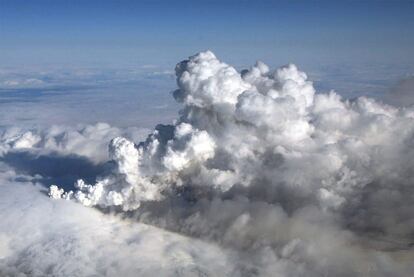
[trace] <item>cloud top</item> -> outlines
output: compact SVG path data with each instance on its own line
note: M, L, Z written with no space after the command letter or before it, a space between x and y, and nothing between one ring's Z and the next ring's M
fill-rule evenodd
M112 168L93 182L78 180L73 191L64 191L52 185L49 193L52 198L70 199L87 206L95 206L101 209L121 211L122 216L135 219L192 237L212 242L227 250L235 251L231 265L236 265L232 276L321 276L328 273L337 276L366 276L372 274L379 276L408 276L414 269L407 261L412 257L414 196L413 192L414 176L412 171L414 156L414 111L412 107L400 108L383 104L364 96L351 101L343 98L333 91L326 94L317 93L307 75L292 64L273 70L261 62L241 72L221 61L212 52L208 51L193 56L176 65L177 88L173 96L183 106L176 121L171 125L158 125L145 141L137 144L121 136L112 139L109 145L109 157L112 161ZM25 134L8 142L9 147L20 149L42 144L43 139L31 134Z

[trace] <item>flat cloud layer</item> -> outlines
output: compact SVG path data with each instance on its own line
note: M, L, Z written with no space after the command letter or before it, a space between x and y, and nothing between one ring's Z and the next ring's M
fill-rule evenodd
M414 156L414 110L412 106L401 108L380 103L364 96L350 102L334 92L318 95L306 74L291 64L272 71L262 61L241 73L219 60L208 50L176 65L177 87L174 98L184 105L174 125L158 125L144 142L139 142L137 132L125 132L106 125L90 126L80 130L31 132L7 131L2 135L0 148L4 165L2 195L11 195L1 203L3 224L0 241L3 275L19 273L38 276L152 275L156 271L163 276L391 276L411 276L414 271L412 263L414 239L414 175L412 171ZM59 184L60 170L35 172L24 162L29 156L37 163L47 157L62 158L73 172L69 179L80 178L71 186ZM58 184L50 187L49 194L54 200L45 198L36 187L31 187L25 183L47 183L48 179ZM84 157L89 163L80 168L76 168ZM98 208L101 212L83 207L72 202ZM28 208L28 216L22 214L25 206L34 207L34 211ZM108 153L102 149L110 137ZM29 234L37 229L38 237ZM50 178L42 179L42 173Z

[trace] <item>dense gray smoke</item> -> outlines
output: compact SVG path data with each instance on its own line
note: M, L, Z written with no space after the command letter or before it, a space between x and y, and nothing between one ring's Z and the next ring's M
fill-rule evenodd
M411 76L400 81L389 91L385 94L384 99L386 102L397 106L410 106L414 105L414 76Z
M173 98L184 105L173 125L158 125L145 141L137 143L121 136L112 139L109 146L109 156L112 161L95 181L80 179L76 181L74 190L65 190L56 185L50 186L49 195L55 199L66 199L97 208L104 212L115 212L126 221L146 223L185 236L189 244L194 239L202 252L206 242L224 257L220 265L213 258L209 269L207 257L202 259L196 271L160 271L163 275L215 276L411 276L414 272L414 171L414 110L412 106L400 107L383 104L369 98L361 97L352 101L344 99L333 91L326 94L317 93L307 75L291 64L272 71L262 61L240 73L232 67L218 60L212 52L207 51L191 57L175 66L178 86ZM43 140L32 135L10 137L3 145L4 153L16 147L33 147ZM193 257L192 263L198 265L198 260Z

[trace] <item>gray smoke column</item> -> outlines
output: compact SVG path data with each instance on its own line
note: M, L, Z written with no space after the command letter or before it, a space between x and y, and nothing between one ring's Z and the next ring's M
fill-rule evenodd
M175 66L178 88L174 93L175 99L184 105L174 125L158 125L145 141L137 145L123 137L114 138L109 145L109 154L115 165L111 172L98 178L93 185L79 179L75 185L78 190L65 192L56 186L50 186L50 197L74 200L84 205L121 211L124 217L132 218L190 236L213 242L236 253L234 276L410 276L414 273L412 248L414 241L414 108L401 108L383 104L364 96L350 102L334 92L318 94L304 72L291 64L272 71L262 61L241 73L219 60L208 50L191 57Z

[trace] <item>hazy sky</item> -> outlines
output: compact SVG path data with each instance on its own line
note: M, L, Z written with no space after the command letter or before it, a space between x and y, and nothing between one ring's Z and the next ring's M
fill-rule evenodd
M167 65L173 64L189 55L209 48L229 63L238 64L250 64L258 58L278 65L289 62L301 63L330 62L414 62L412 51L414 44L414 1L92 1L40 1L0 0L0 64L4 66L18 64L30 65L49 64L101 65L106 64L117 65L154 63Z

